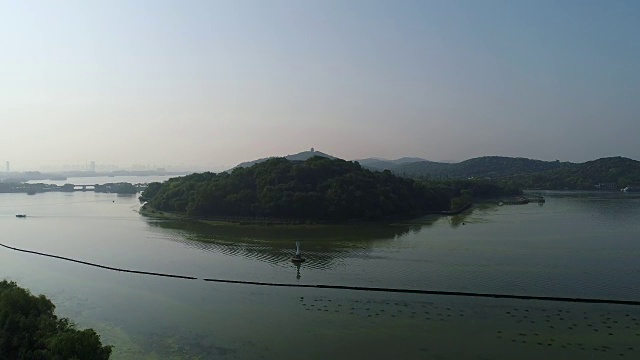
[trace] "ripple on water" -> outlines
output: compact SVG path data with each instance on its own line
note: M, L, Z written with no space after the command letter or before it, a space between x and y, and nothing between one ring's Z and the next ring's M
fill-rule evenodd
M285 268L289 268L291 264L290 260L295 251L295 242L291 241L286 243L280 242L262 241L229 239L231 240L204 238L187 233L171 236L164 234L153 237L178 243L195 250L220 254L233 257L240 257L250 260L258 261ZM358 247L349 247L333 249L328 251L321 248L308 246L303 241L303 255L308 260L304 263L305 268L321 270L326 270L338 267L347 259L370 259L377 258L369 254L369 249ZM377 255L378 260L383 258Z

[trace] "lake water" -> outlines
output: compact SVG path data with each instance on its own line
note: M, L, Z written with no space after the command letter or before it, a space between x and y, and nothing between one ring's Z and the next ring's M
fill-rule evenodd
M588 298L640 300L640 198L639 194L545 192L545 205L481 206L459 216L426 218L418 225L290 228L221 226L151 219L139 216L137 196L79 193L0 194L0 242L7 245L122 268L195 276L199 280L183 280L115 272L0 248L2 275L37 294L45 294L56 304L58 313L74 320L82 327L92 327L100 333L104 342L115 345L113 358L288 359L389 359L500 359L633 358L640 358L640 306L495 299L299 288L280 288L204 282L202 278L309 284L325 284ZM298 268L289 261L299 239L307 261ZM26 219L15 218L16 213L27 213Z

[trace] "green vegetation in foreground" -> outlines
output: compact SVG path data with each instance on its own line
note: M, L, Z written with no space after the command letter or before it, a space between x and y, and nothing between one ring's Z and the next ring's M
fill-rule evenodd
M274 158L246 168L236 168L230 173L215 174L208 172L171 179L163 183L151 183L139 198L153 211L166 212L190 217L215 219L223 218L272 219L276 220L291 219L318 222L374 221L389 219L412 218L426 214L455 210L467 204L475 197L492 197L520 193L517 189L507 188L485 181L418 181L393 175L390 171L373 172L361 167L358 163L320 157L313 157L305 161L290 161L283 158Z
M55 305L43 295L34 296L28 290L18 287L16 283L3 280L0 284L0 358L9 359L109 359L112 350L110 346L103 346L98 335L92 329L78 330L67 318L58 318L54 313Z

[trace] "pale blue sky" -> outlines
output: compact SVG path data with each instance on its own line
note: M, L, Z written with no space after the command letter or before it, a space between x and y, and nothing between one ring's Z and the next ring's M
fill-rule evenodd
M47 163L185 163L218 166L266 156L294 153L311 147L344 158L420 156L432 160L461 160L486 154L577 161L616 155L640 158L640 1L254 1L0 1L0 160L11 160L15 168L28 168Z

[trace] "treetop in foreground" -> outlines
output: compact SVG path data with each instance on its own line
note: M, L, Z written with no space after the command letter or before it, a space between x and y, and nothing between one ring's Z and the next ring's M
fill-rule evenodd
M28 290L18 287L16 283L3 280L0 284L0 358L7 359L56 359L94 359L98 360L109 359L112 350L110 346L103 346L98 335L92 329L78 330L67 318L58 318L54 313L55 307L53 303L43 295L37 296L32 295Z

